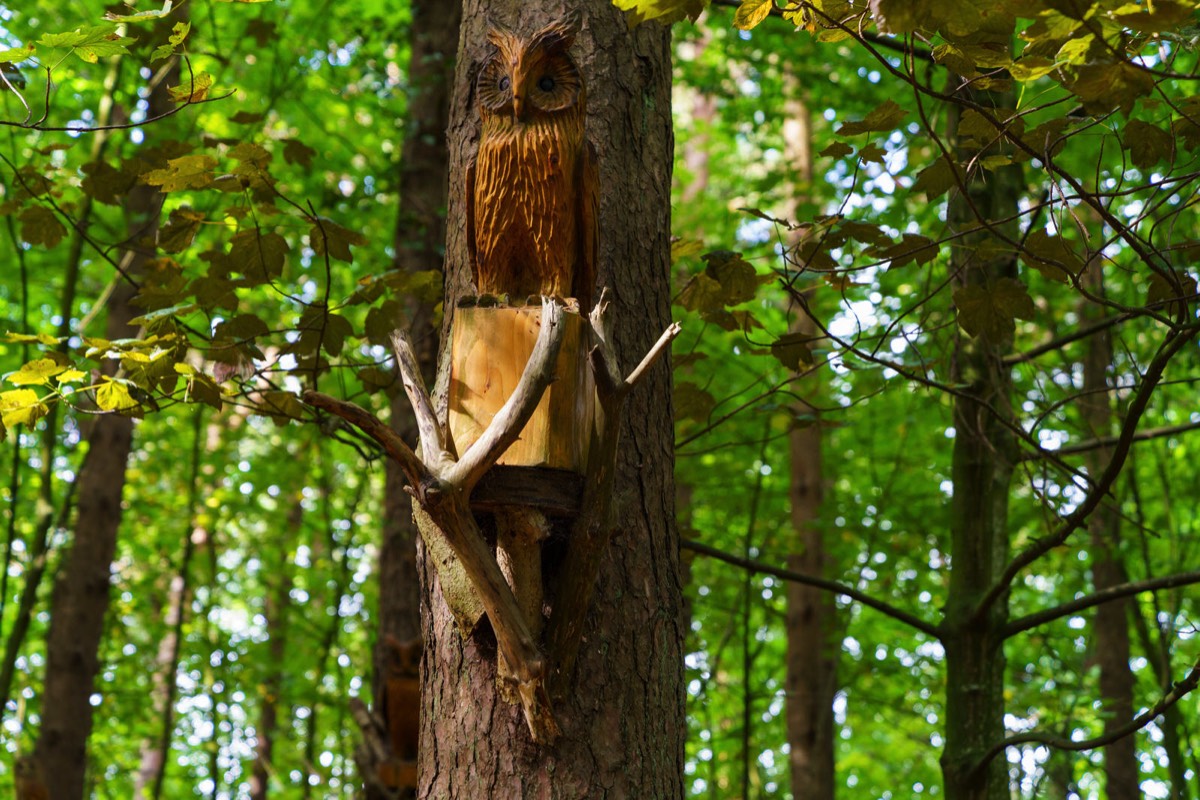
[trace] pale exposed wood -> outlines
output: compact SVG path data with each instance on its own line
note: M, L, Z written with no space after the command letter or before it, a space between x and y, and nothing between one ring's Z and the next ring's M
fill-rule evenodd
M542 311L537 308L458 308L450 347L452 362L449 398L450 448L463 454L489 427L515 389L529 359L542 324ZM586 364L587 328L585 320L575 313L562 314L563 333L552 382L518 437L495 463L504 465L549 467L583 472L587 462L587 452L594 412L594 392L590 372Z
M525 621L535 639L540 638L544 625L541 544L550 534L550 524L540 509L526 506L509 505L496 510L495 515L497 536L496 557L498 565L515 596ZM514 692L516 672L501 653L497 667L497 688L503 698L510 702L518 702L519 696Z

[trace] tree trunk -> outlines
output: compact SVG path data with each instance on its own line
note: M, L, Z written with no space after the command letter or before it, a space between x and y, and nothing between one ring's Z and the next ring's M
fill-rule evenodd
M1098 606L1096 610L1094 651L1100 666L1100 693L1106 733L1123 726L1134 716L1134 677L1129 665L1130 653L1129 631L1131 599L1125 598ZM1101 438L1111 436L1114 419L1107 376L1112 364L1111 331L1104 329L1090 338L1083 366L1083 390L1080 406L1088 436ZM1098 591L1126 582L1125 572L1119 550L1120 518L1117 510L1106 501L1094 510L1088 520L1092 557L1093 587ZM1141 797L1135 736L1126 736L1104 748L1107 800L1137 800ZM1082 283L1092 296L1103 299L1105 292L1101 258L1094 258L1084 273ZM1097 448L1087 454L1088 475L1093 478L1101 474L1111 458L1110 448ZM1080 319L1090 319L1085 309Z
M841 646L836 623L836 597L825 590L793 582L787 584L787 703L786 718L793 798L808 800L831 800L835 795L833 701L837 690L837 659ZM794 427L789 434L790 469L789 492L792 525L796 538L796 550L788 555L787 567L796 572L830 578L823 529L817 524L824 495L821 430L814 403L798 403L795 413L812 417L806 425ZM785 162L795 171L787 218L796 221L811 190L813 170L811 113L803 97L800 82L789 69L784 76L786 113L784 124ZM815 338L818 329L810 316L811 306L795 309L794 331ZM816 398L823 392L819 373L813 373L794 385L796 393Z
M426 654L423 672L421 797L430 798L575 798L595 796L638 798L681 798L685 731L678 542L673 523L671 384L668 365L659 363L628 399L615 491L619 531L606 553L573 680L553 708L563 733L554 750L533 745L519 707L503 702L495 691L496 647L484 625L467 641L461 640L441 595L432 562L422 561ZM488 17L526 33L577 8L584 14L583 30L572 50L588 89L587 137L597 148L600 167L600 283L613 290L616 353L626 371L650 348L669 321L669 229L671 147L669 31L649 24L632 30L607 0L572 3L550 0L466 0L450 129L451 181L448 233L447 317L470 282L466 242L464 178L479 136L473 81L487 50L485 34Z
M187 505L187 520L183 528L183 538L179 567L171 579L167 596L167 606L163 621L167 634L160 640L155 662L156 670L152 678L151 700L155 717L161 721L160 735L143 740L138 770L134 777L134 800L161 797L166 756L169 751L174 724L174 701L177 687L176 676L178 669L183 628L191 595L190 568L195 549L194 525L198 499L203 407L193 410L194 422Z
M251 800L265 800L269 796L270 778L274 773L273 754L275 740L279 727L279 710L282 704L285 664L290 624L291 591L295 582L291 568L288 564L289 538L284 535L277 538L277 557L284 566L274 577L278 582L268 593L263 607L268 641L267 675L263 683L259 721L255 729L256 749L249 785ZM295 532L300 529L305 512L298 492L287 518L286 532Z
M78 513L72 542L55 582L47 642L41 728L33 756L44 774L50 796L58 800L83 798L87 756L86 747L93 723L92 693L100 665L98 651L109 601L111 566L121 519L127 460L132 448L133 419L117 413L97 416L89 438L89 451L78 477ZM131 190L125 204L131 248L125 251L124 273L138 276L150 255L132 244L144 237L155 238L162 195L153 187L139 184ZM119 280L108 301L105 337L111 340L137 337L138 329L128 323L143 311L131 304L137 289L127 280ZM148 116L161 115L173 107L166 89L178 81L178 63L150 87ZM116 363L108 363L105 371L115 372Z
M986 749L1003 738L1005 656L1001 630L1007 618L1007 592L980 616L975 613L979 603L1006 566L1010 552L1007 527L1009 490L1017 444L1005 423L1011 419L1011 375L1002 358L1012 347L1012 335L970 338L958 328L951 381L965 389L955 397L953 411L955 435L952 456L951 550L952 568L945 611L946 689L946 745L941 759L947 800L1005 800L1009 797L1004 758L994 758L985 770L973 769ZM947 217L950 224L960 230L984 219L1010 239L1018 238L1015 222L992 223L1002 219L1016 220L1022 183L1020 167L1008 166L989 172L979 170L968 178L967 197L952 189ZM964 235L961 246L952 247L951 264L956 288L978 287L990 292L999 280L1017 278L1015 254L981 255L974 245L993 235L986 231ZM1012 108L1011 95L982 93L963 87L959 91L990 107ZM955 159L961 163L974 154L958 145ZM950 107L952 129L956 129L959 107Z
M399 171L399 209L395 234L395 269L408 273L443 269L448 166L446 131L461 13L461 0L413 0L411 7L409 86L407 120ZM416 561L418 536L408 495L403 492L405 479L398 463L389 459L386 464L382 546L380 552L379 622L374 659L374 708L380 713L396 704L387 698L388 639L407 643L420 633L420 590ZM430 385L436 372L438 336L432 307L413 298L405 298L395 325L409 330L421 370ZM389 402L391 427L412 444L417 438L416 424L398 376ZM376 786L367 783L367 800L385 800ZM400 742L392 741L392 752L397 755ZM417 708L410 717L417 720Z

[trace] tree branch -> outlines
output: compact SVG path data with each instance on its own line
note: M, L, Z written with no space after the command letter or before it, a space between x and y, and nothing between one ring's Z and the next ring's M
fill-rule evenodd
M415 415L420 435L423 460L428 464L441 465L444 458L450 457L446 451L444 432L438 421L415 355L407 335L404 331L397 330L392 333L392 341L403 386Z
M1019 633L1082 610L1143 592L1172 588L1200 583L1200 571L1194 571L1157 578L1115 585L1066 603L1012 620L1003 628L1002 637L1006 639Z
M411 483L415 486L432 481L433 476L423 463L396 432L368 411L353 403L341 400L319 392L309 390L302 394L301 399L306 404L333 414L358 428L381 445L390 457L399 463Z
M785 581L811 586L830 592L847 596L863 605L873 609L931 637L940 639L942 635L940 627L847 585L838 582L768 565L764 563L733 555L693 540L683 539L680 543L681 547L757 573L767 574Z
M993 746L972 769L971 774L978 775L994 758L1002 753L1009 747L1027 743L1038 743L1058 749L1079 752L1103 747L1143 729L1186 695L1200 686L1200 661L1197 661L1185 679L1177 683L1156 705L1127 724L1096 738L1078 741L1048 734L1034 732L1015 735Z
M1131 442L1140 442L1193 431L1200 429L1200 421L1196 421L1177 425L1152 428L1137 432L1131 438ZM1111 447L1119 441L1120 436L1108 436L1085 441L1072 445L1066 446L1049 451L1056 457L1077 454L1103 448ZM1021 460L1030 460L1040 457L1040 453L1031 453L1022 455Z

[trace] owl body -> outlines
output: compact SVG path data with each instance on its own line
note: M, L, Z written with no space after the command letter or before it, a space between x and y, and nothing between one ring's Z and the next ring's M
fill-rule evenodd
M595 276L597 189L596 159L584 133L585 91L577 68L566 52L574 38L577 23L553 23L525 40L500 27L488 33L496 51L481 72L477 87L482 126L479 149L467 180L468 239L472 268L478 292L522 298L529 295L572 296L589 308Z

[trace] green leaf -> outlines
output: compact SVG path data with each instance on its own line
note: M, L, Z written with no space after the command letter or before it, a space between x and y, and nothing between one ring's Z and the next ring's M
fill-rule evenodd
M289 138L285 140L283 155L286 162L290 164L298 164L305 167L310 166L313 158L316 154L316 150L303 143L299 139Z
M733 25L740 30L751 30L768 17L775 6L773 0L743 0L735 12Z
M129 321L129 325L151 326L164 320L189 313L197 309L198 305L192 302L187 302L160 309L134 318Z
M205 215L186 206L182 206L171 211L167 223L158 231L158 246L167 253L178 253L187 249L191 244L205 219Z
M1188 314L1189 302L1194 302L1197 291L1197 281L1193 276L1183 270L1172 270L1169 276L1155 272L1150 276L1147 294L1147 305L1163 304L1167 314L1178 317Z
M1034 319L1035 306L1024 285L1018 281L1010 278L1002 278L989 286L973 284L959 288L954 292L953 299L958 311L958 323L971 337L981 337L992 342L1001 342L1012 336L1015 331L1015 318Z
M309 242L318 258L323 258L327 252L330 257L344 262L351 263L353 259L350 249L351 245L360 246L367 244L367 239L360 233L346 229L330 220L322 217L318 224L314 225L309 232Z
M285 425L291 420L304 419L304 408L297 396L289 392L279 391L271 391L262 393L262 398L256 409L257 413L271 417L277 425Z
M714 251L703 256L706 266L705 273L720 284L723 294L723 305L731 306L746 302L754 298L759 285L758 277L754 267L744 260L740 253L729 251Z
M939 246L937 242L925 236L907 233L902 235L901 241L885 248L873 248L868 252L872 257L890 261L889 269L894 269L902 267L909 263L914 263L919 266L934 260L939 252Z
M52 210L42 205L31 205L19 217L22 225L21 232L21 238L26 242L32 245L43 245L48 248L54 247L62 240L66 233L66 229L58 219Z
M1075 79L1066 87L1082 100L1085 111L1098 116L1114 108L1120 108L1127 117L1136 100L1153 92L1155 84L1154 75L1127 62L1106 64L1088 64L1077 69Z
M786 367L795 371L801 371L804 367L811 366L814 361L809 345L812 338L809 334L798 332L788 332L771 343L771 354Z
M957 186L956 173L961 170L957 165L953 165L946 157L942 155L933 164L919 172L912 188L913 192L921 192L925 193L927 200L932 200L952 188Z
M142 183L161 187L161 191L168 192L192 188L204 188L212 183L214 176L213 172L218 161L210 155L188 155L168 160L168 167L149 171L140 177Z
M1085 263L1070 243L1059 235L1051 235L1042 230L1035 230L1026 238L1020 258L1048 279L1061 283L1067 283L1070 277L1080 274Z
M974 77L979 74L974 63L960 48L950 44L943 44L934 48L931 54L937 63L942 64L961 76L969 78Z
M716 400L710 393L690 381L680 381L675 383L673 393L674 407L676 419L688 419L705 423L716 404Z
M17 63L28 59L32 57L35 51L35 44L29 43L21 47L3 50L0 50L0 64L9 63Z
M229 256L235 268L248 278L265 283L282 275L289 247L285 239L279 234L272 232L260 234L256 228L237 232L232 238Z
M706 274L699 274L694 276L680 293L677 302L684 308L691 311L720 310L724 308L725 293L721 285L718 281Z
M43 385L48 383L49 379L66 371L68 367L60 364L55 360L48 358L34 360L25 364L17 371L7 376L5 380L13 385Z
M851 146L843 142L834 142L829 145L820 151L819 155L834 158L841 158L855 152Z
M105 23L100 25L81 27L71 32L54 34L44 34L37 43L47 47L69 49L86 62L95 63L102 57L107 57L129 53L126 45L135 42L132 38L119 36L116 32L116 24Z
M186 39L190 31L190 22L179 22L174 25L173 32L168 38L168 42L157 47L153 52L151 56L151 63L155 63L169 57L175 53L178 48ZM169 8L171 1L167 0L166 7Z
M1170 134L1158 127L1142 121L1134 119L1128 121L1121 133L1122 147L1129 150L1132 163L1140 169L1146 169L1162 161L1171 159L1174 155L1174 139Z
M22 423L31 426L39 419L48 413L48 407L42 403L37 393L30 389L18 389L0 393L0 421L7 429Z
M867 114L864 120L844 123L836 132L838 136L851 136L869 132L889 132L896 128L908 113L891 99L885 101Z

